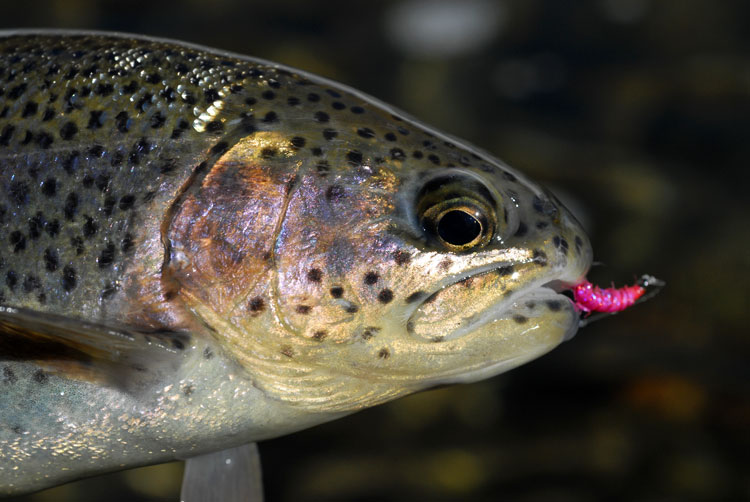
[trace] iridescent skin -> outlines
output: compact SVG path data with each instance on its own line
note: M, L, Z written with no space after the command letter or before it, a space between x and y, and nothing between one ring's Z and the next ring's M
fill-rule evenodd
M189 343L175 350L168 370L120 375L116 381L94 378L112 369L96 357L87 364L72 357L45 358L0 347L0 494L21 493L101 472L183 458L288 433L431 386L484 379L540 356L574 334L579 320L572 302L549 287L549 283L577 283L589 268L592 249L577 222L551 195L518 172L473 147L437 132L352 89L275 64L165 41L97 34L81 36L20 34L0 40L3 67L15 69L13 82L29 82L23 90L0 97L0 144L7 126L14 127L0 153L1 200L17 219L0 219L1 231L11 233L39 213L62 222L62 231L33 237L25 229L23 250L15 239L0 250L8 266L27 279L55 250L57 260L31 289L5 287L0 304L102 324L187 333ZM435 232L429 211L449 199L466 201L483 221L481 242L467 247L451 246ZM23 199L16 188L33 161L40 166ZM42 103L55 103L55 117L44 120ZM88 236L86 253L79 253L77 236ZM44 192L48 177L55 177L55 195ZM72 191L78 195L74 214L67 205ZM80 152L71 170L70 151ZM29 100L40 105L29 115ZM123 243L107 255L111 242Z

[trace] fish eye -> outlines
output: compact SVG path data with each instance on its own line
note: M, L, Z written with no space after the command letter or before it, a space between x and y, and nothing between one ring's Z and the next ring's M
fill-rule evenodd
M421 218L423 229L433 238L443 246L453 251L466 251L485 245L492 237L493 220L489 208L482 202L465 197L438 202L424 211Z
M426 182L417 194L416 209L419 223L427 238L435 244L454 252L470 251L483 246L490 242L496 227L498 206L496 195L474 176L453 174L435 177Z
M474 216L464 209L452 209L443 213L439 218L437 224L437 232L439 237L445 242L454 246L461 246L470 245L481 236L483 229L480 221Z

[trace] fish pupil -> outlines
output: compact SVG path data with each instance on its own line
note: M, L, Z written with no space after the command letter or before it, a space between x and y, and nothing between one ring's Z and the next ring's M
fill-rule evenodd
M456 246L461 246L469 243L478 238L482 230L481 224L475 217L464 211L460 210L452 210L445 213L440 219L437 226L438 234L442 240L449 244Z

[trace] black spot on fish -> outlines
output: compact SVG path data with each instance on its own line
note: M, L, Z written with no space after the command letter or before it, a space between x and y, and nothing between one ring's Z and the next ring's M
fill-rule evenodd
M76 236L71 238L71 245L74 249L77 255L79 256L83 254L85 250L84 245L83 238L78 236Z
M384 137L387 141L391 141L393 142L397 141L397 138L395 134L391 132L389 132L385 134Z
M362 153L356 150L352 150L347 153L346 156L347 159L350 164L356 166L361 165L362 161L363 161L363 157Z
M368 340L374 337L377 332L382 331L380 327L371 326L369 327L365 327L364 331L363 329L362 337L364 340Z
M558 311L562 308L562 304L559 301L555 300L547 300L546 303L547 307L552 311Z
M10 89L7 95L8 99L14 100L18 99L26 90L28 86L25 82Z
M334 286L329 290L330 294L333 298L342 298L344 291L342 287L338 286Z
M514 323L515 322L521 324L526 323L528 320L528 318L522 315L517 315L519 314L513 316Z
M74 192L70 192L65 199L65 204L63 207L63 213L68 220L72 220L78 210L78 195Z
M583 247L583 242L580 236L575 236L575 243L576 253L579 254L581 253L582 245Z
M55 237L59 234L60 228L60 224L58 220L51 221L45 222L44 228L47 233L50 237Z
M293 358L294 354L294 352L291 346L286 345L281 348L280 353L285 356L289 358Z
M5 384L13 384L17 383L18 379L13 370L9 366L4 366L2 373L2 382Z
M121 111L116 115L115 120L116 126L119 132L123 133L127 133L129 130L131 125L131 121L127 112Z
M406 156L403 150L399 148L394 148L390 150L391 159L396 160L404 160Z
M496 269L496 272L500 277L509 275L513 273L513 267L511 266L504 266Z
M112 84L106 83L98 83L94 88L94 94L105 97L110 95L114 92L114 88Z
M331 185L326 191L325 195L326 199L330 202L335 202L343 198L345 194L343 187L336 185Z
M328 333L324 330L318 330L313 333L312 338L317 341L322 341L326 338L327 334Z
M549 223L545 221L538 221L535 226L536 226L537 229L542 230L548 227L549 225Z
M29 236L32 240L40 237L44 224L44 217L42 213L38 212L37 214L30 218L28 222Z
M327 123L330 119L329 115L325 112L321 111L317 111L314 115L314 120L321 123Z
M210 347L206 347L203 352L203 358L207 360L209 360L213 358L214 356L214 354L211 348Z
M104 110L94 110L90 111L90 115L89 120L87 125L87 129L95 130L101 128L103 125L103 120Z
M249 310L253 316L259 315L266 307L265 301L260 297L256 297L251 299L248 305Z
M204 95L206 102L210 104L220 99L220 96L218 92L214 89L209 88L204 91Z
M428 158L433 164L438 165L440 164L440 160L438 156L434 154L430 154L429 156L428 154Z
M343 103L339 101L335 101L331 103L332 108L333 108L336 110L342 110L346 108L346 105Z
M21 232L16 230L9 233L9 242L13 248L13 252L17 253L26 249L26 239L25 235Z
M366 127L361 128L357 129L357 134L361 137L368 139L372 138L375 136L375 132L371 129Z
M165 115L158 111L152 115L150 119L150 125L152 129L159 129L163 127L166 121Z
M290 106L296 106L300 104L300 99L296 97L292 96L287 98L287 104Z
M15 127L11 125L5 125L0 134L0 145L8 146L15 130Z
M310 102L318 102L320 101L320 97L318 94L314 93L309 93L307 96L307 100Z
M327 128L328 129L324 129L322 133L324 138L329 141L332 140L338 136L338 132L337 131L333 129Z
M46 108L43 114L42 119L43 123L53 119L55 116L55 111L53 108L49 107L47 108Z
M388 359L390 356L390 351L386 348L382 348L378 353L378 357L382 359Z
M77 281L77 276L76 272L74 268L70 266L65 266L63 269L61 284L64 290L68 292L72 291L76 287Z
M321 270L317 268L313 268L308 271L307 275L307 279L312 282L319 283L321 282L322 278L322 274Z
M182 391L185 396L190 396L194 393L195 389L195 386L188 384L183 387Z
M55 178L49 177L42 183L41 190L44 195L49 198L56 196L57 181Z
M85 217L85 222L82 228L83 237L90 238L95 235L98 229L98 225L90 216L86 215Z
M101 252L97 260L99 268L106 268L111 266L114 260L115 254L115 247L113 243L109 243Z
M528 226L523 222L519 222L518 228L514 234L514 236L518 237L522 237L526 235L528 231Z
M264 147L266 148L261 149L261 157L267 159L273 158L277 153L277 150L273 148L269 147Z
M533 253L532 257L533 261L539 265L540 266L546 266L547 264L547 256L545 252L540 250L534 250Z
M14 291L18 283L18 277L15 271L10 270L6 274L6 286L12 291Z
M54 272L58 269L59 265L59 259L56 251L48 247L44 252L43 258L44 258L45 267L48 272Z
M302 148L305 146L306 142L305 138L297 136L292 138L290 142L292 147L296 149Z
M393 253L394 261L400 266L405 265L410 263L411 259L411 255L406 251L403 250L399 250Z
M365 109L360 106L355 105L350 108L350 111L355 114L360 114L364 113Z
M549 199L536 195L533 200L532 205L535 211L539 213L550 217L556 215L557 211L557 208Z
M102 289L101 295L101 299L105 301L109 299L114 295L117 290L117 288L114 284L110 282Z
M24 292L28 294L37 289L41 289L41 282L37 276L33 275L29 275L25 277L23 284L23 288Z
M295 311L299 314L306 315L310 313L312 309L313 308L307 305L298 305L295 307Z
M423 158L424 155L422 151L418 150L415 150L412 154L412 155L415 159L419 159Z
M32 116L36 114L38 109L38 104L32 101L30 101L26 103L22 112L22 118L26 118Z
M271 111L270 111L265 114L265 115L262 120L265 123L273 123L278 121L278 116L275 112Z
M345 306L344 310L348 313L355 313L359 311L359 307L353 304L349 303L349 304Z
M134 241L132 235L128 233L123 238L121 242L121 251L124 253L128 253L133 250L134 246Z
M370 271L365 274L363 282L367 285L374 285L379 279L379 275L375 272L374 271Z
M133 207L135 200L135 196L131 194L129 194L120 198L119 204L119 208L124 211L131 209Z
M205 130L209 133L214 134L221 133L224 129L224 123L219 120L209 121L205 126Z
M20 181L15 181L10 184L8 191L10 198L13 203L18 206L24 205L28 202L29 196L29 187L27 183Z
M378 299L381 303L386 304L392 301L394 295L393 294L392 290L388 289L384 289L380 291L378 295Z
M39 384L45 384L49 381L49 376L42 370L38 370L33 373L33 380Z

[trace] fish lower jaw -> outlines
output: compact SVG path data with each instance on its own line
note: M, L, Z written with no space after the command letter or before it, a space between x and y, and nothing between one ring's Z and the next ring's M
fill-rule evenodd
M465 324L452 332L446 339L452 339L468 336L493 324L512 320L515 324L538 323L540 318L546 314L568 311L575 312L573 304L570 298L558 291L557 280L554 284L546 283L541 286L532 287L515 293L508 298L503 298L476 318L467 320ZM567 330L563 340L567 340L573 336L577 327L577 321Z

